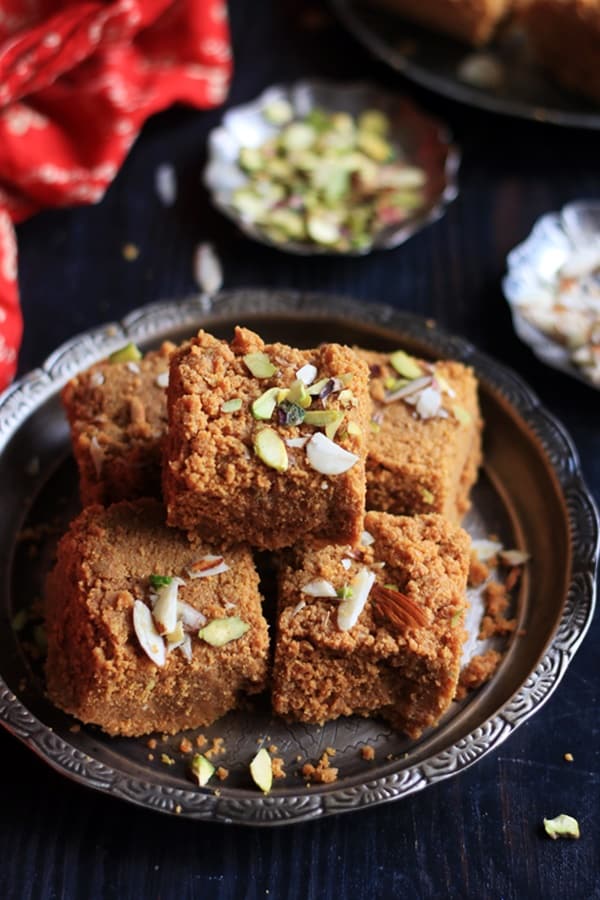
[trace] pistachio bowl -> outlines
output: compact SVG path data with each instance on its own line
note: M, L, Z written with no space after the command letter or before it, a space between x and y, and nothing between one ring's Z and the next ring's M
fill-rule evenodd
M600 389L600 201L578 201L565 206L561 211L548 214L538 220L527 239L511 251L507 258L507 273L503 281L503 291L510 305L515 330L520 339L531 347L536 356L546 364Z
M216 207L251 238L294 254L363 255L373 250L395 248L428 223L442 216L447 205L458 195L457 178L460 156L445 127L406 99L366 83L341 84L312 80L270 87L255 100L227 111L220 126L210 133L204 182ZM302 129L319 118L329 132L326 150L322 138L308 147L290 147L290 125L296 125L294 138L303 138ZM367 212L365 181L384 183L390 194L374 194L373 207ZM397 207L385 209L385 197L392 197ZM356 124L368 122L371 130L366 135ZM360 147L352 142L360 131ZM335 186L342 180L344 186L336 193ZM351 143L343 143L350 132ZM390 151L389 159L384 159L386 149Z

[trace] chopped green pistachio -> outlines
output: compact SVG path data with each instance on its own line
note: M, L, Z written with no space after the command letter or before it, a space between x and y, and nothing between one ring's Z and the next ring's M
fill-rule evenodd
M344 387L347 387L352 381L354 377L354 373L350 372L346 372L348 373L343 373L337 376L338 380L341 382Z
M254 377L259 378L267 378L271 377L277 372L277 368L272 364L267 354L263 352L256 352L247 354L243 358L244 362Z
M394 393L409 384L412 379L402 378L395 378L391 377L385 380L385 386L390 393Z
M463 425L469 425L472 420L470 413L463 407L458 404L454 404L452 407L452 411L457 420Z
M376 162L383 163L389 161L392 157L392 148L389 142L376 133L363 130L359 130L357 137L357 145L365 154Z
M308 410L305 414L304 420L305 424L321 427L335 423L339 424L345 415L338 410L330 409L324 410Z
M398 593L399 589L398 585L391 583L386 583L388 584L384 584L384 587L390 590L397 591Z
M173 579L173 576L167 576L155 574L151 574L149 577L150 586L156 589L170 585Z
M389 361L392 366L401 377L411 380L421 377L423 374L423 370L417 361L403 350L398 350L390 356Z
M258 752L252 760L249 767L252 779L264 794L268 794L271 790L273 777L271 758L267 750L263 747Z
M26 609L21 609L13 616L11 624L12 624L12 629L16 632L20 632L24 628L27 623L28 619L28 613Z
M270 123L276 125L280 125L288 123L293 119L294 113L292 105L284 99L275 99L266 104L262 111L264 118Z
M184 638L184 633L182 621L178 621L172 631L165 635L166 638L169 643L178 643L182 642Z
M459 609L452 616L450 621L451 627L455 627L461 619L463 615L463 610Z
M310 385L308 389L308 393L312 396L318 396L331 379L327 377L319 380Z
M433 504L435 498L432 492L426 488L422 487L421 490L421 495L424 502L428 504Z
M348 599L352 598L353 594L353 588L349 585L345 585L336 591L337 597L341 599Z
M362 434L361 429L359 425L354 421L350 421L347 426L347 431L349 435L358 436Z
M300 151L307 150L314 143L316 136L316 132L314 128L305 122L293 122L285 127L281 133L279 143L282 148L287 151Z
M342 422L344 421L345 415L343 412L339 411L338 410L336 419L333 420L325 426L325 433L327 437L331 440L333 440Z
M205 786L215 772L215 767L204 755L196 753L191 760L191 771L198 783L200 787Z
M274 387L267 390L254 401L251 406L252 415L255 419L262 420L267 420L271 419L277 403L277 398L280 388Z
M108 360L111 364L131 362L136 362L142 359L143 355L137 346L132 342L130 342L123 347L109 355Z
M305 418L305 410L296 403L291 403L287 401L284 401L278 406L277 413L278 424L286 426L296 426L302 424Z
M228 617L213 620L199 630L198 637L214 647L220 647L243 636L249 630L250 625L242 620L238 617Z
M246 171L251 172L259 170L263 167L263 158L259 149L252 147L245 147L240 149L239 157L239 161L242 168Z
M222 403L221 410L224 413L231 413L236 412L240 410L242 406L242 402L241 398L233 398Z
M544 818L543 822L545 830L549 837L555 840L562 837L577 839L580 837L579 823L576 819L566 814L561 814L552 819L548 819Z
M277 403L280 404L287 400L290 392L290 388L284 388L279 390L277 397Z
M286 400L290 403L294 403L305 409L311 406L311 396L308 391L306 384L301 379L295 379L291 385Z
M376 434L380 432L381 430L381 426L376 422L372 420L371 419L370 426L370 430L372 434Z
M266 427L261 429L256 435L254 442L254 448L257 455L266 465L280 472L286 471L288 467L288 456L285 444L277 432L270 428Z
M385 137L389 131L390 124L387 116L379 110L373 109L368 109L361 113L358 119L358 128L362 131L368 131Z
M340 239L340 229L337 223L323 215L315 212L310 214L307 218L307 234L317 243L327 245L333 245Z

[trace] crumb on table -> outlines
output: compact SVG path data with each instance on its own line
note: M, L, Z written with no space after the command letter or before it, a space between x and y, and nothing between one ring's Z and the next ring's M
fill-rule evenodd
M360 752L363 759L367 761L373 761L375 758L375 752L374 748L370 745L366 745L361 748Z
M338 777L338 768L329 766L329 755L326 750L315 767L310 763L306 763L302 768L302 773L303 777L311 780L312 782L325 784L334 783Z

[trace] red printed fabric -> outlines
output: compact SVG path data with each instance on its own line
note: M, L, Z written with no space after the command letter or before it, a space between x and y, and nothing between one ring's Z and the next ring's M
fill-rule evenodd
M22 330L17 281L17 256L13 224L46 207L99 202L148 116L178 101L206 109L224 102L231 74L231 57L225 0L117 0L113 2L70 2L66 0L0 0L0 391L14 376Z

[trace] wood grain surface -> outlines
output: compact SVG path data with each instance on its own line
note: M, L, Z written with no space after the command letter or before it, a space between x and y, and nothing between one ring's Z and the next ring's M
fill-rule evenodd
M573 435L590 489L600 499L600 394L543 366L515 336L500 286L507 252L527 235L537 217L577 198L600 198L600 134L503 119L453 104L417 89L369 57L321 7L289 2L231 0L235 76L228 105L251 99L269 84L311 75L348 79L368 78L407 94L449 123L463 149L460 196L443 218L397 249L358 259L298 259L248 241L212 209L200 181L207 131L219 121L223 110L201 113L178 107L150 121L104 200L98 206L43 213L19 228L19 267L26 326L20 371L38 365L59 343L84 330L152 301L194 292L192 256L199 241L213 240L225 266L225 287L262 286L345 293L361 300L383 302L435 319L518 371ZM182 898L285 898L323 900L346 898L553 898L600 898L599 625L597 620L559 688L546 705L501 747L461 774L400 802L313 823L272 830L207 825L158 816L75 785L56 774L12 737L0 732L0 898ZM580 841L551 841L543 834L542 819L564 811L578 817L581 828ZM156 166L167 161L175 166L179 186L177 203L166 209L153 188ZM139 258L127 262L121 250L129 242L140 248Z

